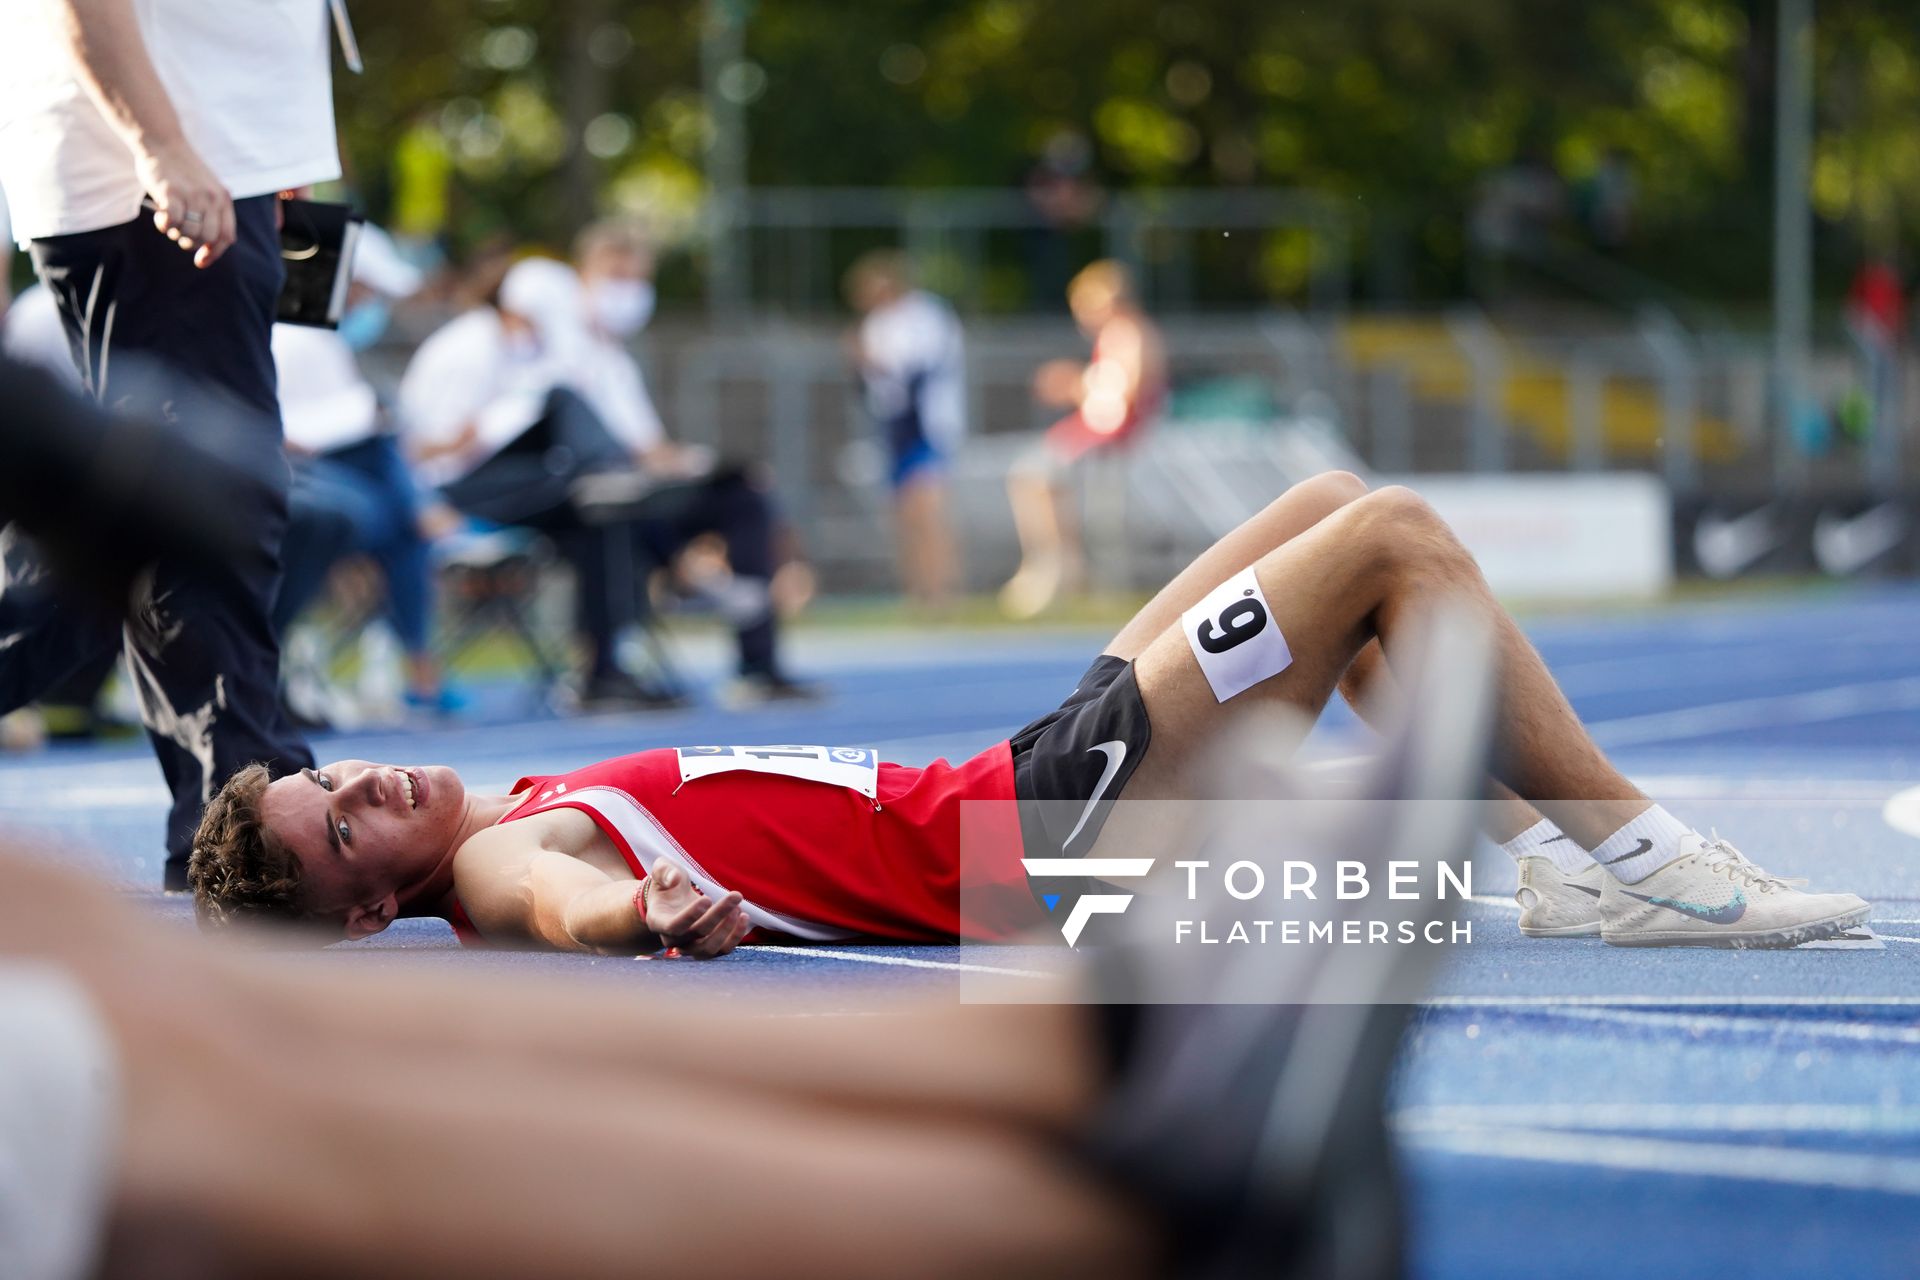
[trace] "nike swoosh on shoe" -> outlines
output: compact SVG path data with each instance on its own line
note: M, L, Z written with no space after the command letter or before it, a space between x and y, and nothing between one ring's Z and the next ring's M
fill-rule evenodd
M1602 896L1602 890L1575 883L1568 883L1566 887L1588 894L1597 899Z
M1656 896L1645 895L1622 889L1625 895L1650 904L1673 910L1708 923L1724 925L1731 924L1742 918L1746 910L1747 902L1742 891L1736 890L1735 897L1728 902L1717 907L1709 907Z

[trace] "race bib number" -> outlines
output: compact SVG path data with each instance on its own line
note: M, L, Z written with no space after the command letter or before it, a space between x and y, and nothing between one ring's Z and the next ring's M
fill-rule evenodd
M876 798L878 754L873 749L807 745L773 745L765 746L695 746L676 749L682 782L723 773L742 770L797 778L851 788L870 799Z
M1263 597L1254 569L1250 567L1221 585L1181 617L1183 631L1217 701L1223 702L1291 665L1291 653L1271 609Z

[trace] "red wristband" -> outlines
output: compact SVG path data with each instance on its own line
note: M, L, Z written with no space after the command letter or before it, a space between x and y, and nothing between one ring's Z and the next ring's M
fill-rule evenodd
M647 919L646 890L649 879L643 878L636 889L633 898L634 905L643 927L647 927Z

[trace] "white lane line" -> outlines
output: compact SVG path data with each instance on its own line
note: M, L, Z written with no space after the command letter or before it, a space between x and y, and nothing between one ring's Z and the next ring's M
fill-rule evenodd
M1592 721L1588 726L1597 744L1607 748L1669 741L1747 729L1767 729L1789 724L1809 724L1893 710L1920 709L1920 676L1836 686L1813 691L1725 701L1671 711Z
M958 962L928 960L906 957L864 954L860 951L813 947L780 948L782 954L803 958L837 960L885 966L1027 978L1045 978L1057 976L1043 971L1010 968Z
M1469 901L1482 905L1508 909L1518 913L1521 909L1518 903L1510 897L1504 897L1488 895L1471 895Z
M1723 1013L1682 1013L1589 1007L1535 1009L1533 1016L1589 1023L1604 1023L1653 1030L1682 1032L1698 1040L1734 1034L1771 1037L1777 1040L1809 1039L1864 1044L1920 1046L1920 1026L1892 1026L1881 1023L1827 1019L1782 1019Z
M1912 944L1920 944L1920 938L1905 937L1900 935L1878 934L1877 936L1889 941Z
M1740 1008L1833 1007L1920 1008L1920 996L1896 995L1832 995L1719 995L1589 995L1485 996L1461 995L1429 997L1422 1005L1437 1008L1540 1009L1573 1008L1681 1008L1726 1009Z
M1920 1107L1859 1104L1685 1104L1675 1103L1523 1104L1443 1104L1410 1106L1394 1113L1393 1122L1434 1129L1465 1128L1534 1128L1577 1131L1776 1133L1827 1133L1870 1134L1920 1133Z
M1411 1145L1459 1155L1592 1167L1671 1176L1717 1177L1732 1180L1879 1192L1920 1196L1920 1159L1841 1152L1822 1152L1775 1146L1680 1141L1671 1139L1582 1134L1538 1128L1416 1127L1398 1127L1397 1134Z
M1683 774L1635 774L1632 779L1638 787L1652 794L1696 798L1742 799L1754 804L1796 805L1810 802L1844 804L1884 804L1890 789L1905 785L1893 780L1783 778L1766 776L1733 778L1713 775Z

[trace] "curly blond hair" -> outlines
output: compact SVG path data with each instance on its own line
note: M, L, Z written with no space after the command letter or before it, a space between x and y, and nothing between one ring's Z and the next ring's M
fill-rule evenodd
M237 771L208 803L195 837L187 871L201 928L215 931L240 922L265 919L298 920L306 916L301 904L302 865L290 847L267 828L260 817L260 802L272 777L265 765L253 762Z

